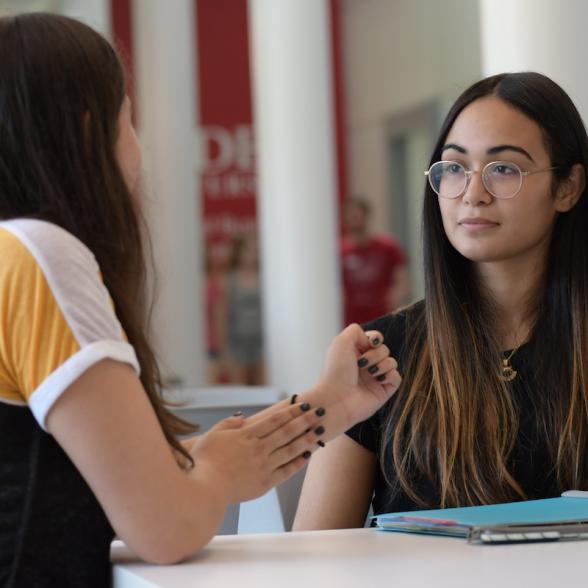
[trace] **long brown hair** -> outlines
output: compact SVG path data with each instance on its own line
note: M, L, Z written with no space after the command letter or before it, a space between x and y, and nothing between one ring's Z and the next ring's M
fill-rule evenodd
M117 316L137 355L141 370L141 380L170 445L189 460L189 456L176 439L176 435L191 432L194 428L176 417L162 405L160 371L146 335L148 313L145 288L144 223L123 178L114 153L118 132L118 119L125 93L124 73L115 51L105 39L89 27L75 20L52 14L35 13L0 19L0 53L3 57L0 78L0 219L24 217L46 220L62 227L83 242L96 257L106 286L113 300Z
M427 184L424 196L423 223L425 290L425 308L408 312L407 340L411 346L403 381L388 417L382 441L382 467L390 483L422 506L433 506L420 493L418 481L424 479L436 489L441 507L491 503L527 497L509 469L509 459L518 435L519 415L508 386L498 375L502 349L497 337L492 303L477 284L471 263L453 248L444 231L436 193ZM588 203L585 189L576 205L568 212L560 214L555 223L542 284L526 310L533 326L531 344L538 428L546 444L552 462L544 465L547 473L553 467L559 489L588 486L588 218ZM491 76L473 85L458 98L445 119L430 162L440 161L442 148L456 118L467 105L484 96L495 95L540 125L555 170L552 189L568 177L574 164L582 164L588 170L588 138L581 118L567 94L550 79L535 72ZM392 466L397 478L389 475Z

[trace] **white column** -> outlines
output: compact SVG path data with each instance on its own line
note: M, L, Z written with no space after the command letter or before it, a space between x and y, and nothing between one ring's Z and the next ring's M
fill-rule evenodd
M562 86L574 101L585 121L588 121L588 78L585 74L588 43L586 28L588 21L588 3L584 0L489 0L480 0L480 10L482 45L482 62L484 74L489 75L506 71L516 71L531 70L546 74Z
M269 382L291 393L301 391L315 382L320 372L324 355L329 342L340 326L340 296L336 220L336 193L330 23L327 0L249 0L252 46L252 69L254 92L254 120L258 149L259 198L266 346Z
M196 122L193 0L174 0L173 7L159 0L135 0L133 6L139 127L143 150L144 184L143 194L153 242L157 279L157 294L153 320L153 339L166 377L177 378L186 386L200 386L204 380L204 341L205 325L200 272L202 267L202 233L200 224L197 140L196 135Z

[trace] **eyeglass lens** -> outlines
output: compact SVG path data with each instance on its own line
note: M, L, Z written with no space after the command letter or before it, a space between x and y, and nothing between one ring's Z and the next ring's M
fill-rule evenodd
M468 176L472 174L461 164L453 161L440 161L431 166L428 176L431 187L440 196L446 198L457 198L465 192L468 182ZM520 168L512 162L499 161L488 164L482 171L482 178L484 185L490 194L498 198L511 198L519 191L522 181L522 174Z

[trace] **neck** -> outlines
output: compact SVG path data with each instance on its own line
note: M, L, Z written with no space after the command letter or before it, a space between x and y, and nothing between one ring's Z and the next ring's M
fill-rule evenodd
M528 258L522 262L515 260L480 263L476 265L476 271L482 287L485 291L489 293L494 305L497 315L499 341L504 349L511 349L517 347L528 339L533 321L533 305L536 294L540 290L544 267L544 262L530 264Z

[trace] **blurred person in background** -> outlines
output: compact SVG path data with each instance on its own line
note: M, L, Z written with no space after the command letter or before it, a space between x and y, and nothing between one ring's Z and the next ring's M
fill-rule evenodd
M358 196L348 198L344 205L344 235L341 245L342 271L344 294L344 320L346 325L352 323L363 323L391 312L399 307L405 300L408 294L408 278L406 270L407 259L402 246L393 238L385 234L373 234L370 229L371 206L367 199Z
M207 383L212 384L225 383L228 378L228 371L223 350L223 331L225 322L224 315L226 311L225 298L225 285L229 254L225 251L230 248L230 243L220 242L213 242L206 245L205 267L206 265L205 296L207 328L206 334L207 348Z
M226 364L229 370L230 382L248 385L260 385L264 383L262 312L259 265L258 244L255 232L251 230L236 237L233 242L232 255L224 289L224 311L218 313L225 324L222 330L224 334L221 344L222 356L226 358Z

